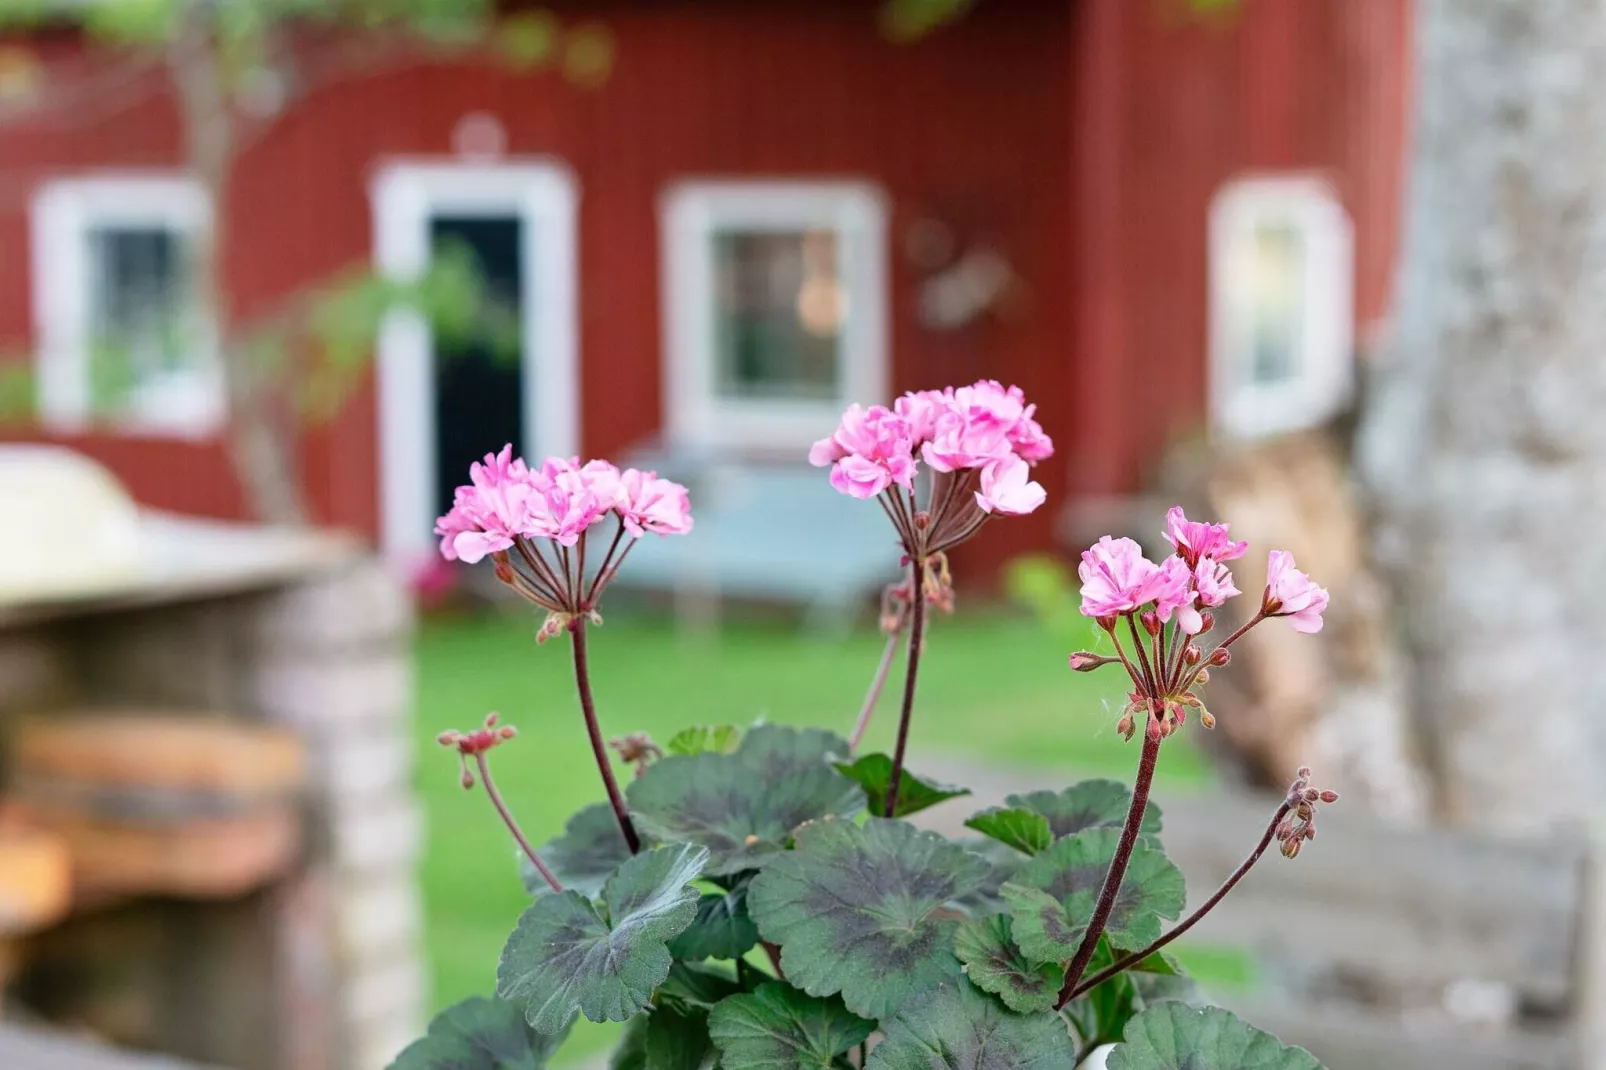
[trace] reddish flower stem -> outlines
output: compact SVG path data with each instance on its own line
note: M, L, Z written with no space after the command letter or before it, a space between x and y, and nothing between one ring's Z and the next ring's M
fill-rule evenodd
M899 632L895 631L889 635L881 658L849 740L849 756L857 750L869 725L890 671L900 638Z
M904 764L909 728L912 714L925 620L925 598L923 586L924 561L917 558L911 562L912 582L911 617L906 676L899 726L885 803L884 816L891 818L895 815Z
M1134 613L1127 613L1126 617L1139 661L1142 668L1143 678L1149 698L1159 698L1161 693L1158 688L1158 681L1152 668L1140 634Z
M1107 980L1121 973L1161 950L1186 933L1215 907L1255 865L1267 849L1275 834L1277 827L1291 810L1291 804L1285 801L1274 814L1261 839L1251 854L1224 882L1213 895L1191 914L1166 934L1142 950L1131 953L1078 985L1073 994L1073 998L1083 995Z
M475 754L480 780L499 815L521 849L554 892L562 892L563 888L535 851L505 803L496 786L484 750Z
M632 854L640 851L640 840L629 815L627 807L614 775L599 726L589 676L586 642L585 618L577 617L569 623L578 693L594 756L612 808L621 831Z
M604 578L608 573L610 564L613 562L615 553L625 532L623 521L619 520L617 524L613 539L598 568L597 573L586 595L586 609L590 609L600 591Z
M1066 979L1055 1008L1060 1010L1070 1001L1091 959L1112 912L1132 854L1138 839L1157 763L1161 739L1145 730L1139 770L1134 784L1131 803L1122 833L1099 894L1093 915L1083 939L1066 971Z

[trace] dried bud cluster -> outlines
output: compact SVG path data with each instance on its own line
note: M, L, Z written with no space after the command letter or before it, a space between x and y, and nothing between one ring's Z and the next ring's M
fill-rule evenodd
M465 733L449 729L437 735L437 743L446 748L455 749L460 756L461 772L460 783L465 790L473 788L475 784L474 776L468 765L468 759L485 754L497 746L517 736L517 729L510 725L498 726L499 714L494 712L486 715L481 728Z
M664 756L663 750L654 743L646 732L637 732L626 736L612 739L608 744L618 755L621 761L635 766L635 774L638 778L644 773L650 762Z
M1335 803L1339 797L1336 792L1314 788L1309 784L1312 773L1310 767L1301 767L1287 795L1287 802L1291 813L1279 824L1276 833L1282 855L1291 859L1297 857L1304 842L1316 838L1315 818L1317 805Z

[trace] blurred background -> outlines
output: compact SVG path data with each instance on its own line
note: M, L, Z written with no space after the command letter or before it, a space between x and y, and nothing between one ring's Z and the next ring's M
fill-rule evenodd
M1605 648L1606 518L1606 255L1606 10L1560 0L0 0L0 1066L49 1066L63 1049L108 1070L139 1049L237 1070L378 1070L440 1006L492 987L497 951L526 898L504 832L431 741L496 709L524 734L497 757L507 796L538 843L596 796L565 657L531 642L538 622L480 570L439 561L431 528L472 461L501 447L647 466L690 485L698 527L690 539L643 542L613 590L593 658L603 727L614 735L762 718L848 729L881 651L874 603L898 564L881 512L833 493L803 457L848 403L985 378L1021 385L1058 450L1038 471L1049 506L987 530L955 558L959 612L934 624L914 738L923 769L977 788L940 812L953 827L989 793L1130 773L1136 757L1114 732L1125 690L1112 674L1071 675L1065 654L1098 641L1076 610L1074 554L1104 532L1157 544L1166 505L1225 520L1255 548L1235 572L1247 593L1264 583L1264 550L1284 546L1333 596L1321 636L1257 629L1211 686L1219 728L1170 743L1160 776L1173 850L1198 897L1235 864L1301 763L1345 802L1305 857L1266 864L1180 951L1206 991L1345 1068L1600 1067L1606 1040L1594 825L1606 799L1606 698L1586 670ZM581 1023L562 1058L593 1064L613 1033Z

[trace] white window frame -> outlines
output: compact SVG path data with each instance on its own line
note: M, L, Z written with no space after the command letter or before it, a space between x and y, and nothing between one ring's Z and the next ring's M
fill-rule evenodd
M39 412L45 428L74 434L102 421L118 431L201 439L217 433L225 418L226 400L215 324L200 323L198 367L146 397L135 394L124 411L100 415L93 411L91 352L93 343L89 299L92 283L89 235L96 227L162 227L189 234L203 233L212 226L212 204L202 184L185 174L159 172L115 172L54 179L36 188L31 205L31 261L36 342L36 370Z
M673 445L696 448L745 447L782 450L801 448L830 432L846 403L884 401L889 388L887 217L885 199L874 185L856 181L713 180L682 182L667 190L661 201L665 424ZM719 397L714 337L714 233L728 228L771 233L830 228L837 236L837 272L846 290L849 309L842 338L840 394L834 398L803 401Z
M570 456L577 451L580 436L576 236L578 192L573 174L562 162L547 159L507 160L489 163L399 159L386 162L375 172L370 186L376 266L397 279L417 279L427 268L431 252L431 219L440 215L495 217L515 215L521 220L521 308L522 416L525 440L514 447L534 462L547 455ZM431 534L437 512L434 350L430 328L415 311L396 310L381 325L376 381L379 429L381 546L387 557L407 564L435 552L436 538Z
M1316 426L1336 415L1348 402L1354 389L1354 238L1352 221L1332 187L1321 178L1309 175L1247 176L1227 183L1217 194L1210 209L1209 228L1211 413L1213 429L1235 437L1252 438ZM1301 284L1304 315L1297 359L1298 375L1284 383L1256 384L1239 381L1252 328L1234 305L1226 268L1242 245L1268 224L1285 224L1296 228L1304 240L1305 272Z

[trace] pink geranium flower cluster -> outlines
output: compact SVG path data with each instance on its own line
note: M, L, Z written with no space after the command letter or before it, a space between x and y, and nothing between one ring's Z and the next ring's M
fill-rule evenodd
M980 470L980 488L974 491L975 505L984 512L1019 516L1034 511L1046 498L1042 487L1029 479L1029 467L1053 454L1053 443L1034 418L1035 405L1028 405L1020 388L985 379L970 386L906 393L892 407L850 405L835 433L813 445L808 458L815 466L831 466L831 483L839 492L868 500L897 485L912 495L920 459L935 472L946 474Z
M456 488L453 507L436 522L444 558L472 563L492 556L499 579L555 614L571 616L591 612L603 587L613 578L634 540L645 533L685 534L693 525L686 488L649 472L618 468L608 461L550 458L534 469L513 455L510 445L470 466L470 483ZM617 522L612 544L586 583L585 542L589 530L611 517ZM552 560L540 547L548 543ZM509 551L517 552L518 567Z
M1296 568L1291 554L1272 550L1261 605L1255 616L1206 655L1193 640L1213 628L1213 612L1239 593L1226 563L1244 555L1248 543L1231 540L1227 525L1190 521L1179 506L1168 511L1165 539L1176 551L1157 563L1148 559L1133 539L1105 536L1081 555L1081 613L1094 619L1113 637L1118 657L1103 657L1086 651L1072 655L1071 666L1082 672L1119 661L1127 668L1135 687L1121 726L1123 734L1132 734L1134 713L1148 712L1149 731L1162 738L1184 722L1186 708L1198 708L1207 727L1214 722L1192 689L1208 678L1208 666L1227 664L1230 645L1262 620L1285 616L1298 632L1319 632L1329 593ZM1129 658L1117 628L1124 618L1134 649Z

